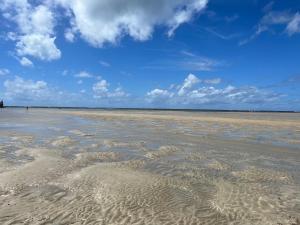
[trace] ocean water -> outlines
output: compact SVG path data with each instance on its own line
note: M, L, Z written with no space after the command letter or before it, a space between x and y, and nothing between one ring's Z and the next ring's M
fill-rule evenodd
M300 114L292 113L197 112L153 111L37 109L15 109L9 108L0 111L0 224L105 224L109 225L130 224L176 224L180 225L197 224L246 224L277 225L281 224L294 225L300 224Z

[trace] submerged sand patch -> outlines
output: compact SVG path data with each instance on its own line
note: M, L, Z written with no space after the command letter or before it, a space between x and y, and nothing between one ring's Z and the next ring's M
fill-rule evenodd
M226 163L216 160L215 160L207 165L209 166L207 167L217 170L228 170L232 167Z
M160 159L158 158L169 156L179 151L179 148L175 146L160 146L158 150L151 151L145 154L147 155L144 155L148 158L153 159Z
M51 151L47 149L23 149L19 151L18 150L17 154L25 154L34 158L34 160L16 168L0 174L0 190L13 193L17 192L22 191L22 189L28 186L36 186L47 183L51 180L64 174L70 170L70 164L63 158L58 156Z
M206 193L202 195L200 190L190 191L191 185L187 182L139 171L123 163L99 163L95 165L82 168L83 162L86 166L86 161L92 162L99 158L106 162L119 157L113 153L85 154L78 155L74 160L65 159L55 152L45 149L24 149L17 154L26 154L32 156L34 160L16 169L0 174L0 198L1 202L0 209L0 222L7 224L23 221L30 224L39 224L43 222L58 223L79 223L96 224L100 222L104 224L131 224L135 223L158 224L168 224L171 220L174 225L184 223L188 224L199 223L200 219L195 216L198 208L208 200L209 190L202 189ZM217 221L212 215L212 220ZM35 204L34 208L29 206ZM214 215L214 211L209 212Z
M212 115L192 113L170 112L129 112L107 111L103 112L91 111L86 112L53 110L32 110L25 116L21 112L14 117L22 126L10 126L9 131L2 129L0 139L0 224L40 224L87 224L120 225L126 224L173 225L217 224L226 225L298 225L300 216L300 154L295 142L293 146L276 147L272 143L286 137L296 140L299 134L294 132L299 123L297 116L271 114L270 116L253 114L216 114ZM0 117L0 121L11 125L10 116ZM256 137L262 137L258 142L254 141ZM49 126L57 128L49 130Z
M73 145L75 142L74 140L69 137L63 136L61 136L57 138L51 142L51 145L55 147L65 147Z
M103 140L103 146L104 146L108 148L113 148L115 147L120 148L125 147L130 148L143 149L145 145L145 143L143 142L122 142L122 141L106 139L107 140Z
M278 197L268 189L268 187L259 184L239 183L232 183L222 180L221 180L216 183L217 191L215 197L211 202L212 207L224 215L225 215L229 222L239 221L240 224L248 224L246 225L255 224L263 225L284 224L292 225L299 223L299 218L290 215L286 210L288 205L296 207L295 202L287 196L283 198ZM294 211L292 214L296 215Z
M74 161L75 164L78 165L84 166L85 165L90 165L91 163L100 162L110 162L119 161L121 157L121 155L120 153L112 152L83 152L85 153L80 153L76 154L76 157Z
M268 169L262 169L253 167L242 171L233 171L232 174L237 177L242 178L240 179L246 180L250 182L277 182L287 184L293 184L293 180L291 176L286 173L272 170Z
M76 129L72 130L69 130L69 133L83 137L91 137L95 135L92 134L83 132L83 131Z

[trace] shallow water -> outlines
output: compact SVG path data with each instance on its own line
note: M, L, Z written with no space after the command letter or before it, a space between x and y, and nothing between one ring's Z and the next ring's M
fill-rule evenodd
M0 112L0 224L154 224L250 224L273 225L285 224L290 225L300 224L300 114L260 113L199 113L154 111L84 111L49 109L6 109Z

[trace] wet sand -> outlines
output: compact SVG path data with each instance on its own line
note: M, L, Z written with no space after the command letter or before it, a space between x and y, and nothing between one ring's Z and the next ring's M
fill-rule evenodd
M140 224L160 225L165 224L187 225L192 224L300 225L300 114L284 113L227 113L156 111L78 110L38 109L4 109L0 114L0 224L101 224L105 225Z

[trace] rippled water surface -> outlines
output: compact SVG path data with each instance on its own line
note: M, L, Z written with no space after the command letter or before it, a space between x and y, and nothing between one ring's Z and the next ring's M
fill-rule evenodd
M0 224L101 224L105 225L140 224L149 224L153 225L170 224L186 225L193 224L223 224L300 225L300 115L284 113L207 113L200 112L88 110L30 109L5 109L0 112Z

